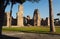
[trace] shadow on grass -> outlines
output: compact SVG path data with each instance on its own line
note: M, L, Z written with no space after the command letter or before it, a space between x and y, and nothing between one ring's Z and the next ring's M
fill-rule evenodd
M0 35L0 39L21 39L17 37L15 37L5 35Z
M38 32L34 31L36 32L32 31L31 32L29 31L21 31L19 32L31 33L42 34L54 35L59 35L60 37L60 33L53 32L47 31L38 31L40 32L36 31Z

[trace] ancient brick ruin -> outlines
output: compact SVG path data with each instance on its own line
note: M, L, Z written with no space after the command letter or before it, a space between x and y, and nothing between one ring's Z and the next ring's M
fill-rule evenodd
M34 26L40 26L41 20L38 9L35 9L33 17L33 20Z
M33 18L31 19L29 15L27 17L23 17L23 12L24 14L23 10L23 6L21 5L19 5L19 9L17 15L17 17L15 18L12 17L10 12L6 12L5 14L4 25L4 26L11 27L12 25L21 27L24 26L42 26L40 25L45 26L50 26L49 17L46 17L46 19L41 18L39 12L39 10L37 9L35 9L33 14ZM54 24L56 25L60 25L60 24L57 23L60 23L60 21L56 21L55 19Z
M46 19L41 18L41 25L44 26L50 26L49 18L47 16Z
M23 5L19 5L19 9L17 15L17 25L21 27L21 26L25 26L23 24Z

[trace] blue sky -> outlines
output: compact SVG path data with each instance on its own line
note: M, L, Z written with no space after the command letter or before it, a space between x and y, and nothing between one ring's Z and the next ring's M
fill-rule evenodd
M34 3L26 1L23 5L24 9L24 14L22 15L26 17L28 14L32 19L33 15L35 9L39 9L39 14L41 18L44 18L49 17L49 9L48 0L42 0L38 3ZM60 16L56 16L58 15L56 14L60 12L60 0L53 0L53 8L54 18L58 18ZM18 6L19 4L18 3L14 5L12 11L13 11L12 14L13 17L16 18L16 14L18 11ZM9 12L10 10L10 8L11 4L7 6L5 12Z

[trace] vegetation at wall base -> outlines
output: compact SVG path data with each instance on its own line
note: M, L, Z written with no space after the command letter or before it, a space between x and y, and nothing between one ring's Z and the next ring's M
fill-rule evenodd
M34 27L9 27L11 28L6 27L1 30L4 31L8 31L21 32L29 33L33 33L46 34L60 34L60 27L58 26L54 27L56 28L56 32L52 33L51 31L50 33L50 28L46 26L39 26L41 27L34 26L36 27L32 26Z

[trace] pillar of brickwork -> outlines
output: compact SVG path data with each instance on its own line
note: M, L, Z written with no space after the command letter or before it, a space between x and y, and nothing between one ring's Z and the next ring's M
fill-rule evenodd
M36 26L40 26L41 25L41 21L38 9L35 9L33 17L33 25Z
M7 14L7 27L10 27L11 25L11 19L10 21L11 17L9 12L5 14Z
M18 10L19 8L17 15L17 24L19 27L23 26L23 5L19 5L19 6Z

